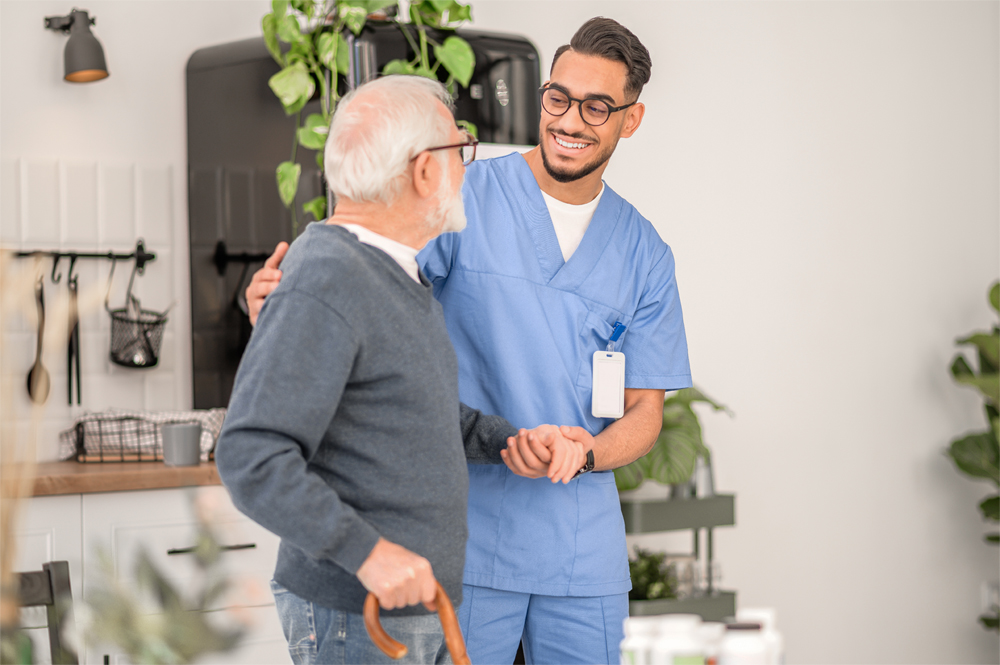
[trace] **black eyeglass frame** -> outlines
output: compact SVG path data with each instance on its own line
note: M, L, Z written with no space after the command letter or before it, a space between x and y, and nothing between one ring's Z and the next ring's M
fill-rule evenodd
M551 85L539 87L538 91L541 105L545 112L555 117L560 117L566 114L572 106L572 102L577 102L577 107L582 121L589 126L597 127L607 123L613 113L626 109L636 104L638 100L632 102L621 106L614 106L602 99L594 97L580 99L572 97L562 86ZM603 104L610 110L603 122L596 124L588 121L584 115L582 106L584 102L597 102ZM561 113L554 113L545 107L544 100L545 92L549 90L555 90L565 95L569 102L566 109Z
M475 160L476 148L479 142L477 138L467 133L467 138L465 142L457 144L453 144L442 146L429 147L422 150L421 152L429 152L457 148L472 147L472 157L467 162L463 157L463 166L467 166ZM410 160L416 159L416 156Z

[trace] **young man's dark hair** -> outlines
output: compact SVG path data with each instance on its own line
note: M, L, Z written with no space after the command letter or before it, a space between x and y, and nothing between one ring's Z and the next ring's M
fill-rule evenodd
M553 67L561 55L571 49L580 54L599 57L625 64L628 74L625 89L626 102L637 99L643 87L650 80L651 60L648 51L631 31L612 19L601 17L596 17L587 21L574 35L569 44L558 47L552 62Z

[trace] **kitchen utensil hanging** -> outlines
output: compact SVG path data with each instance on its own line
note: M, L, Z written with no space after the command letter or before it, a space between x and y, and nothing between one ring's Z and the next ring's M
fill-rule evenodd
M32 401L37 404L41 404L46 401L50 388L50 375L42 363L42 359L45 319L44 290L44 277L39 277L35 285L35 296L38 320L37 343L35 360L27 376L27 390Z
M76 257L71 257L67 282L67 287L69 291L69 303L68 326L69 332L67 350L67 384L68 404L73 405L74 374L75 375L76 397L76 402L79 406L82 400L80 364L80 334L78 304L78 285L77 276L74 272Z
M139 300L132 294L136 273L142 273L144 267L136 260L129 280L124 307L119 309L110 309L109 304L110 292L117 259L113 257L105 301L105 308L111 317L110 359L120 366L132 368L146 368L155 366L158 362L164 327L167 320L166 312L159 312L143 309Z

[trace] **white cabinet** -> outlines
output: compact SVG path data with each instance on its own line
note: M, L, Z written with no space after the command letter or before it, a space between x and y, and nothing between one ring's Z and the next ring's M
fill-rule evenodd
M182 591L200 587L199 572L190 550L195 544L198 527L195 509L208 518L218 541L223 546L222 567L231 583L229 592L212 606L212 620L222 624L244 626L246 635L233 653L209 655L204 662L221 663L290 663L290 659L269 586L276 559L279 539L238 512L222 486L117 492L32 498L28 503L28 518L21 525L19 570L39 569L45 560L69 560L74 599L88 599L102 579L98 552L103 550L110 556L117 579L134 580L136 554L144 548L158 569ZM81 663L100 665L105 662L128 663L127 658L112 647L93 647L80 654ZM35 640L37 650L47 652L47 638L42 630ZM45 625L43 614L35 625Z

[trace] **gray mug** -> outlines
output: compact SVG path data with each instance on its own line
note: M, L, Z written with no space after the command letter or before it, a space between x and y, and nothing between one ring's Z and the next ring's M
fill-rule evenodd
M201 451L200 444L202 427L200 423L174 423L162 425L161 432L164 464L168 466L191 466L200 464Z

